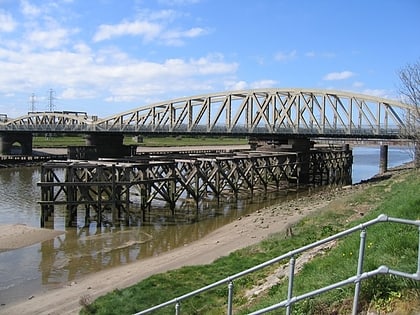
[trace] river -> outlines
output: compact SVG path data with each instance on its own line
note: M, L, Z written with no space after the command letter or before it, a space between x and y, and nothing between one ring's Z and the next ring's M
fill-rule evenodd
M66 233L54 239L16 250L0 252L0 304L6 304L31 297L40 291L50 290L73 282L87 274L101 270L129 263L133 261L156 255L160 253L191 242L230 222L238 217L262 207L277 203L281 199L294 198L295 194L286 195L274 193L267 196L262 196L258 199L224 202L222 206L210 205L212 217L192 224L174 224L158 217L152 224L145 224L135 227L109 228L98 228L92 225L87 228L64 228L64 207L55 207L54 229L66 230ZM40 170L36 167L0 169L0 224L23 224L35 227L40 227L40 205L36 203L40 198L40 190L36 184L40 178ZM379 172L379 147L355 147L353 151L354 161L352 174L353 184L370 178ZM411 161L410 150L398 147L389 147L389 168Z

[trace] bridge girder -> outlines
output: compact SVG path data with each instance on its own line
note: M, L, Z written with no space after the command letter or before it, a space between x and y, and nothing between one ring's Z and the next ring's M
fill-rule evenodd
M360 137L377 137L394 138L406 136L407 117L411 117L414 108L406 104L396 101L354 93L324 90L290 89L260 89L252 90L227 92L182 98L154 104L98 120L97 125L101 130L122 130L128 132L151 133L157 132L238 135L269 136L280 136L299 135L303 136Z
M88 117L86 113L72 112L29 112L28 114L14 119L7 119L0 123L0 130L5 131L46 132L56 133L59 132L83 132L87 131L94 121L94 119Z
M271 137L296 135L310 137L362 137L391 138L408 137L407 128L409 124L408 119L413 116L414 108L401 102L365 95L339 91L304 89L256 89L258 90L229 91L182 98L158 103L128 111L102 119L95 119L69 112L54 112L32 113L16 119L0 122L0 130L21 130L39 132L87 132L136 133L150 134L157 133L188 134L238 135Z

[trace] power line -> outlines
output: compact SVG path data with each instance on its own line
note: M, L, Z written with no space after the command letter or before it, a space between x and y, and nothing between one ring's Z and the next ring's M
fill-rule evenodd
M52 89L49 90L48 103L48 111L53 112L55 108L54 100L56 99L54 95L55 95L55 91Z
M30 99L30 111L33 112L34 112L36 108L35 104L36 106L36 98L35 93L32 93Z

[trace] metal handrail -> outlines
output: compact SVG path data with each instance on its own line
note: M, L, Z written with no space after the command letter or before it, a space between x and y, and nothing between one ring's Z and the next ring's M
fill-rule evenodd
M352 315L356 315L359 297L361 281L376 275L383 274L390 274L415 280L420 281L420 220L410 220L390 217L382 213L376 218L326 238L304 246L248 269L203 287L147 309L134 314L135 315L147 314L170 305L175 305L175 314L180 315L180 304L182 301L215 288L224 284L228 284L227 309L227 314L232 315L233 309L233 281L237 279L277 263L285 259L289 258L289 279L287 299L269 307L250 313L250 315L262 314L279 308L286 307L286 314L290 315L293 304L297 302L326 292L338 288L351 284L355 284ZM319 289L297 296L293 296L293 291L295 260L295 256L301 253L324 244L361 230L357 270L356 275L349 278ZM363 273L363 268L367 227L383 222L390 222L417 226L419 231L419 243L416 273L412 274L392 269L386 266L381 266L374 270Z

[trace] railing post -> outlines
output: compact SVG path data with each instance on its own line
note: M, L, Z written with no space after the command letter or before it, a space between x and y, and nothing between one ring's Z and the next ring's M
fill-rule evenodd
M420 226L418 226L419 237L418 248L418 255L417 268L416 275L419 280L420 274Z
M176 315L180 315L180 303L178 300L175 305L175 313Z
M227 315L232 315L233 309L233 282L231 281L229 281L228 288L228 306Z
M293 296L293 291L294 277L295 263L295 259L293 255L290 259L289 266L289 275L288 288L287 299L288 303L286 309L286 315L290 315L291 313L292 308L290 302Z
M352 315L357 315L358 311L358 307L359 295L361 286L361 282L360 275L362 274L363 270L364 255L366 238L366 231L367 230L363 229L360 234L360 240L359 253L357 271L357 277L355 285L354 297L353 302L353 306Z

